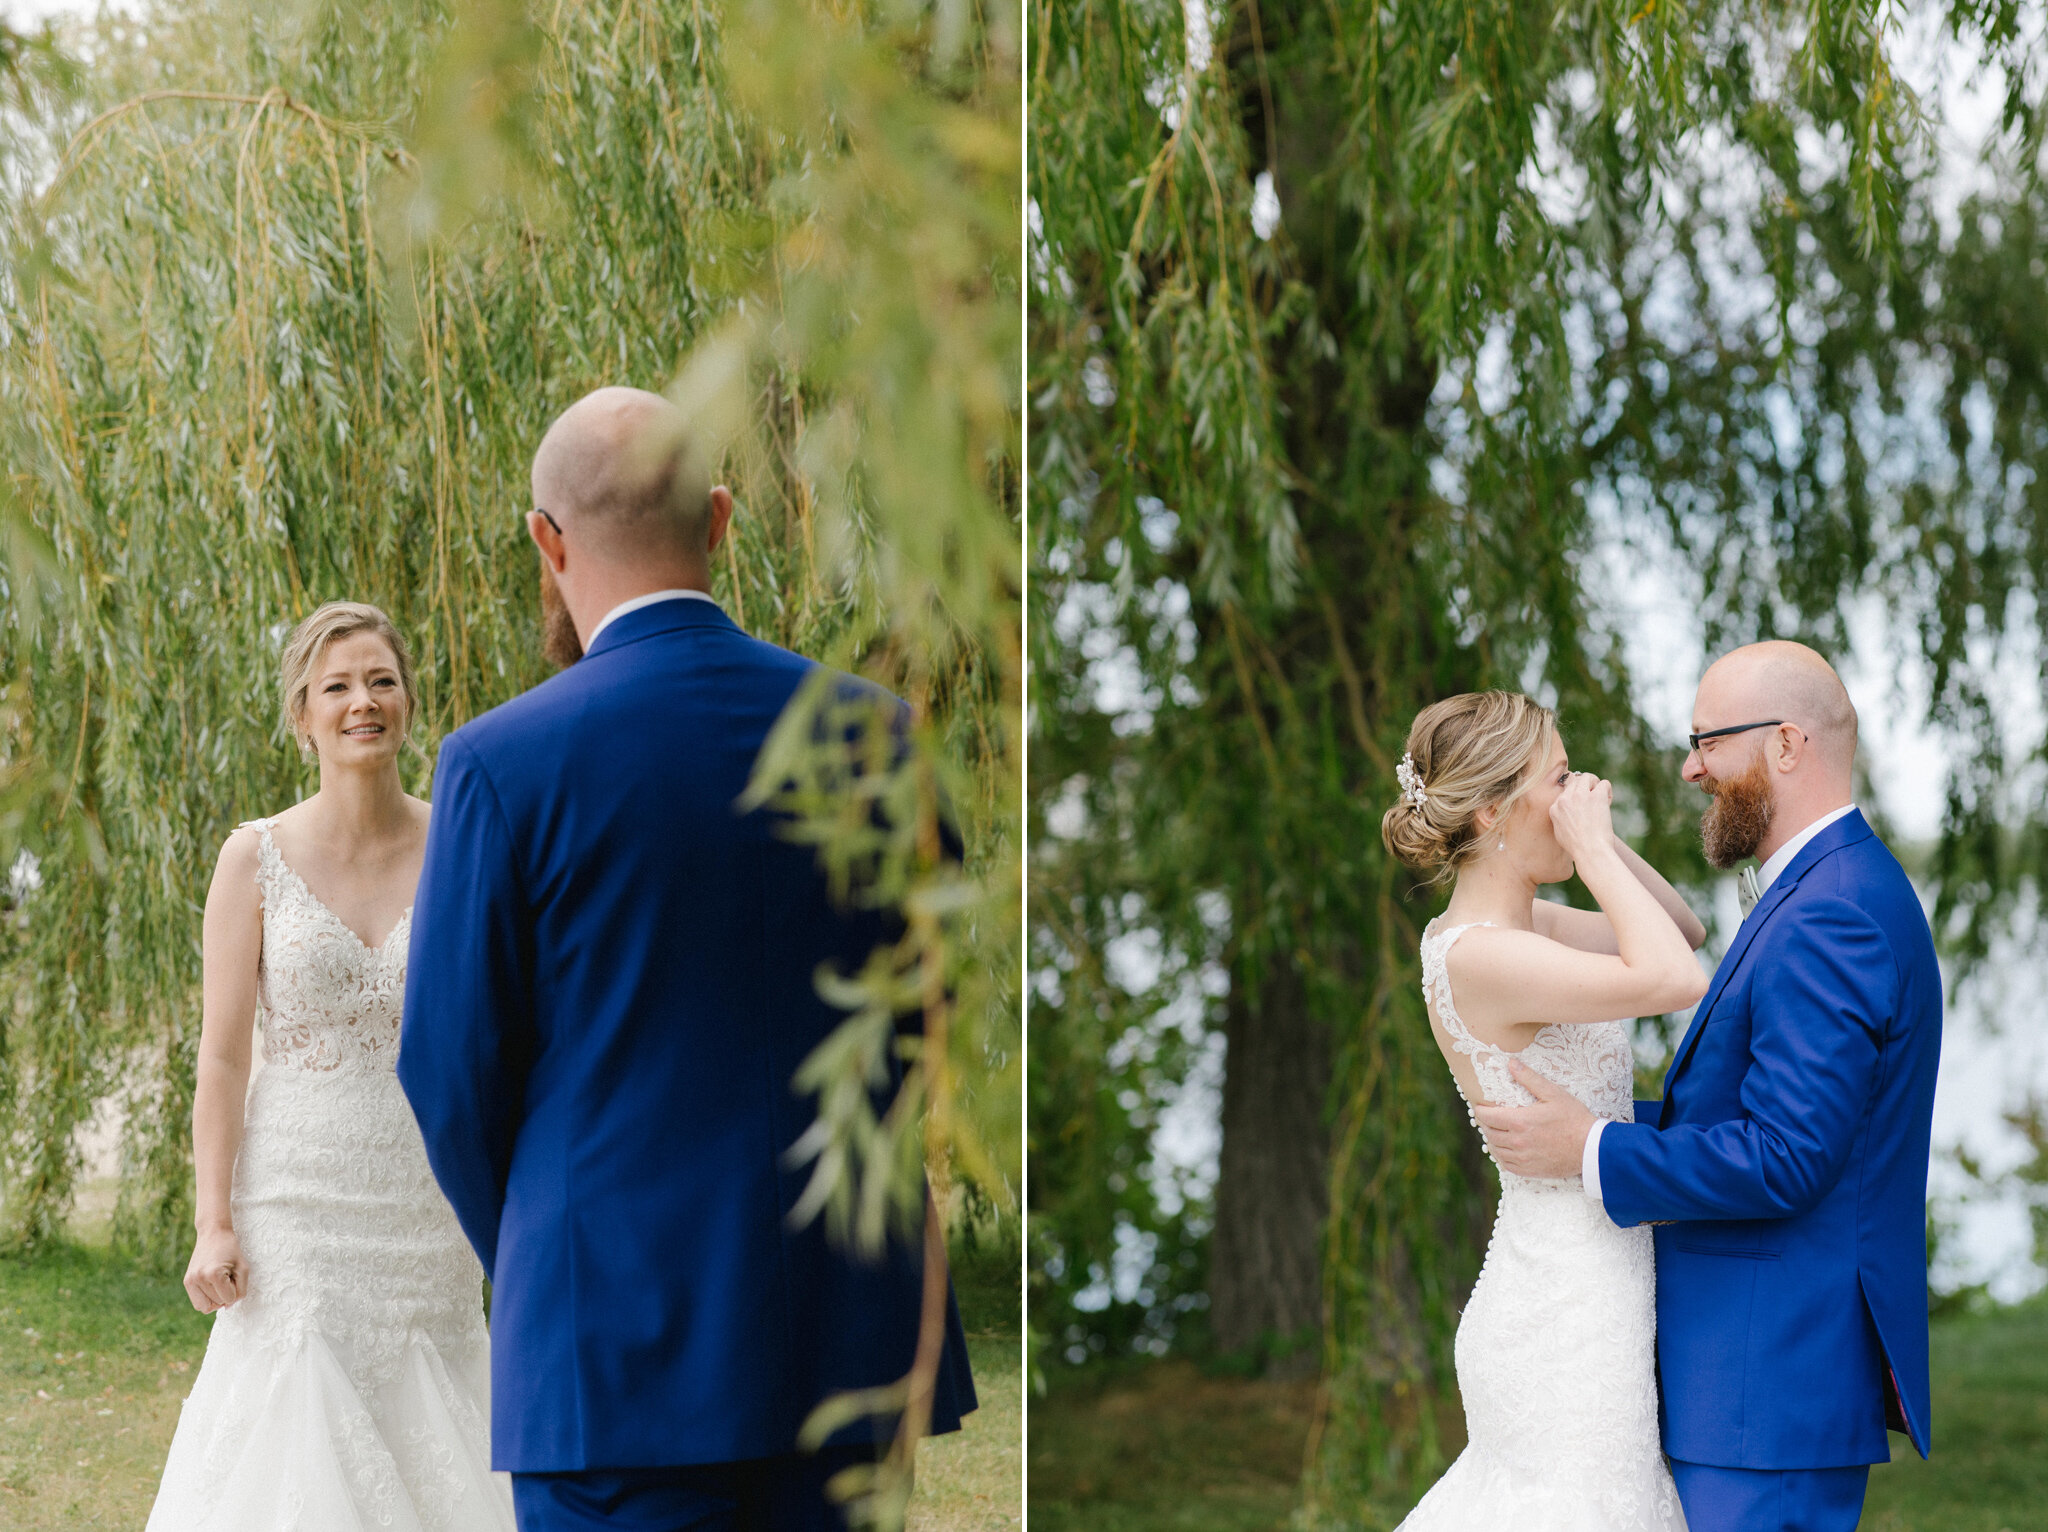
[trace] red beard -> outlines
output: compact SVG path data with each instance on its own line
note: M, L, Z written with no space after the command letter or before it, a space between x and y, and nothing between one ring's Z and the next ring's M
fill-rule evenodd
M1772 822L1775 806L1766 759L1761 751L1750 768L1738 776L1715 782L1710 777L1711 799L1700 823L1704 856L1710 865L1724 871L1755 855Z
M577 662L583 655L583 646L551 570L544 560L541 564L540 595L541 599L543 656L558 669L565 669Z

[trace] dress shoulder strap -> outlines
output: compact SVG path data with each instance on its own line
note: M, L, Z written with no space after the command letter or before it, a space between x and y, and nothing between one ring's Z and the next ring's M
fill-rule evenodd
M274 815L240 822L236 828L255 828L258 833L257 841L258 861L256 880L265 908L269 906L283 863L272 833Z
M1504 1051L1475 1037L1456 1011L1447 969L1447 956L1450 948L1463 933L1477 926L1494 927L1494 921L1479 921L1437 929L1433 926L1424 932L1420 946L1425 996L1433 1003L1437 1017L1458 1053L1474 1056L1484 1053L1499 1054Z

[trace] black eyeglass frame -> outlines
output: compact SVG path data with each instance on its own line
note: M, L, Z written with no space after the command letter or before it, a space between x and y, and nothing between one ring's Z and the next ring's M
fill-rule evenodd
M564 535L563 530L548 510L540 507L534 507L534 513L541 515L555 532L558 537Z
M1703 741L1745 732L1758 728L1782 726L1792 721L1777 719L1742 724L1688 734L1690 751L1697 754Z

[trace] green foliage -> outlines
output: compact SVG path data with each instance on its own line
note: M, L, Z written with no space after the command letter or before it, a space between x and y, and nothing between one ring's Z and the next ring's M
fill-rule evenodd
M2048 1097L2032 1090L2020 1104L2001 1115L2029 1152L2025 1160L1999 1173L1988 1172L1977 1157L1961 1146L1951 1152L1954 1162L1970 1184L1964 1200L2014 1200L2026 1211L2032 1232L2031 1263L2038 1269L2048 1269ZM1932 1299L1938 1309L1966 1312L1979 1311L1993 1304L1986 1284L1978 1282ZM1930 1217L1929 1235L1930 1262L1937 1247L1955 1234L1953 1219Z
M1954 8L1948 28L2006 73L2007 121L1983 188L1948 220L1921 108L1894 74L1895 18L1886 6L1245 7L1213 12L1214 40L1188 34L1179 6L1046 2L1034 9L1031 207L1033 1169L1045 1294L1035 1323L1055 1339L1144 1338L1072 1306L1131 1233L1200 1239L1207 1205L1167 1210L1144 1183L1152 1128L1184 1065L1233 1013L1255 1027L1275 973L1295 974L1334 1038L1333 1080L1283 1128L1329 1136L1324 1372L1329 1414L1308 1480L1310 1518L1389 1522L1441 1458L1423 1397L1449 1382L1448 1336L1485 1224L1488 1184L1422 1016L1413 951L1430 903L1378 839L1408 721L1430 700L1496 684L1555 703L1574 761L1615 779L1624 831L1682 884L1703 879L1676 773L1681 749L1642 721L1607 585L1655 561L1695 588L1708 652L1757 636L1801 637L1840 655L1852 602L1882 599L1896 656L1923 658L1935 679L1930 720L1956 742L1946 825L1932 875L1943 936L1968 957L2002 899L2041 868L2036 740L2007 751L1986 679L2000 653L2033 648L2048 610L2048 307L2041 302L2041 7ZM1264 171L1282 216L1267 240L1250 218ZM1133 945L1159 954L1160 980L1131 982Z
M2031 1151L2031 1157L2013 1172L2015 1180L2024 1190L2033 1237L2033 1258L2037 1267L2048 1268L2048 1102L2033 1094L2020 1109L2007 1114L2006 1121L2021 1134Z
M63 164L52 186L10 210L13 275L0 294L0 401L27 438L13 483L56 556L37 588L52 622L10 588L1 672L21 699L0 762L44 762L49 780L20 834L42 865L4 964L8 1214L33 1239L60 1221L77 1167L71 1132L99 1096L118 1092L130 1111L118 1236L161 1261L187 1246L191 1059L198 1028L198 915L215 848L236 821L286 805L309 787L277 717L275 665L284 627L319 601L346 595L383 604L414 641L426 697L420 754L404 763L409 788L423 792L442 733L542 678L532 557L523 537L527 461L548 419L597 383L677 384L722 458L739 507L714 592L748 631L879 679L911 700L910 748L891 770L893 882L911 936L880 965L935 976L949 1004L877 1161L891 1185L841 1184L835 1194L892 1199L926 1159L1007 1204L1017 1176L1014 835L1006 821L1017 797L1016 186L993 169L1015 139L1014 38L911 10L881 21L791 3L717 9L677 0L594 0L544 8L391 2L376 6L161 5L141 24L101 22L75 100L45 94L12 150ZM858 78L829 98L814 75L760 73L809 35ZM942 788L966 852L964 873L937 855ZM835 847L837 804L810 837Z

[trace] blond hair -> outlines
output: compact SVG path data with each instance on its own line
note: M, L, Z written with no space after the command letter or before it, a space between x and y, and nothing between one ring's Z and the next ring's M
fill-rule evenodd
M281 663L281 685L284 719L303 756L311 760L313 751L300 729L315 667L326 647L335 640L361 632L373 632L391 648L405 702L404 726L409 726L417 712L419 701L415 672L408 646L392 621L378 608L364 603L337 601L323 604L296 626L285 643Z
M1404 792L1382 816L1382 837L1388 851L1408 866L1431 873L1430 884L1443 883L1474 855L1482 843L1476 819L1482 810L1496 809L1500 820L1535 780L1538 753L1557 729L1553 711L1520 694L1496 690L1456 695L1425 708L1411 726L1406 749L1418 787Z

